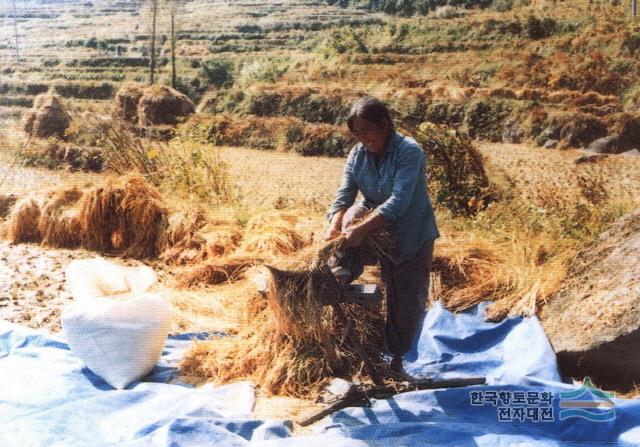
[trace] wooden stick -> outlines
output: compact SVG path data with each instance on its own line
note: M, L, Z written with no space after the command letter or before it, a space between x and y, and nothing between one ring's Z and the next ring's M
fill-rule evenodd
M407 392L421 390L455 388L485 384L487 380L483 377L473 377L469 378L439 379L421 379L411 382L404 382L388 385L354 387L348 391L346 395L325 408L308 416L304 419L298 422L299 425L306 426L318 421L334 412L348 407L365 406L371 406L371 398L380 399L386 399L395 395Z

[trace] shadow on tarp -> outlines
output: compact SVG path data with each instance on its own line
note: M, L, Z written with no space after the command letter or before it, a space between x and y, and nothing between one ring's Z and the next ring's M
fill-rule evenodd
M561 383L557 368L555 355L537 318L512 318L497 322L485 322L484 312L488 303L483 303L460 314L449 313L439 302L428 311L418 340L407 357L406 369L411 375L442 378L486 376L488 385L451 389L417 391L374 402L371 408L351 408L335 413L319 431L325 435L362 441L366 445L449 445L454 446L539 445L640 445L640 400L615 399L615 414L610 421L599 422L576 417L562 419L561 393L576 390L579 385ZM540 414L544 406L546 421L541 420ZM524 403L512 398L526 396ZM548 394L544 403L540 398L543 392ZM531 417L519 418L528 411Z

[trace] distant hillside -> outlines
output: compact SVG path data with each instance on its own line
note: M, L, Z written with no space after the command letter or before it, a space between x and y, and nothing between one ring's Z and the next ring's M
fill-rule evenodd
M329 5L336 5L344 8L349 7L354 7L383 12L387 14L408 17L415 15L426 15L440 7L446 6L470 8L476 7L485 8L491 5L493 0L326 0Z

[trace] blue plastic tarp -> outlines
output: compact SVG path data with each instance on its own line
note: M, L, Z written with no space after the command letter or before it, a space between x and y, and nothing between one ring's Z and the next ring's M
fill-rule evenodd
M253 420L250 416L255 394L251 384L242 383L216 388L195 389L180 385L164 383L175 375L175 363L189 343L187 336L170 338L160 363L150 377L122 391L116 391L81 365L61 340L13 324L0 322L0 446L101 445L298 445L311 446L406 445L496 446L529 445L640 445L640 401L614 398L592 387L561 383L552 349L537 318L513 318L497 323L484 322L484 304L455 316L437 304L430 309L415 347L407 357L407 371L414 375L440 378L482 376L487 377L487 385L455 389L415 391L372 402L372 407L344 409L324 419L311 435L293 437L289 422Z

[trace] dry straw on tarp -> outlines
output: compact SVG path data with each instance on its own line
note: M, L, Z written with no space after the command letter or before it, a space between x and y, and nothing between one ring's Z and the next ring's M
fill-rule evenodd
M264 297L257 294L251 297L247 311L246 321L241 327L236 336L217 338L196 343L194 347L184 358L181 364L182 373L188 376L211 379L220 384L246 379L252 380L268 393L301 397L312 397L319 392L327 380L338 373L346 377L360 376L362 366L358 354L348 343L344 328L336 323L329 308L324 309L322 318L324 331L343 370L338 372L333 370L322 342L317 339L300 339L279 331L271 305ZM384 319L380 313L351 305L342 305L343 309L352 328L378 368L385 368L378 351L383 344Z
M302 397L313 397L331 377L340 376L349 378L362 375L363 367L361 359L347 337L347 327L342 326L334 317L332 308L325 305L327 293L332 293L322 270L315 267L287 272L272 267L270 286L265 296L254 292L248 303L244 302L246 316L236 336L198 342L184 358L181 367L183 374L202 378L209 378L219 383L225 383L243 379L253 380L263 389L269 393ZM380 309L370 309L350 304L339 304L347 318L349 326L379 370L389 372L382 359L381 350L384 344L384 316ZM320 254L326 258L345 241L339 240L331 243ZM365 240L365 244L386 247L391 244L382 241L388 233L372 244L371 240ZM322 260L315 260L314 265L323 264Z

